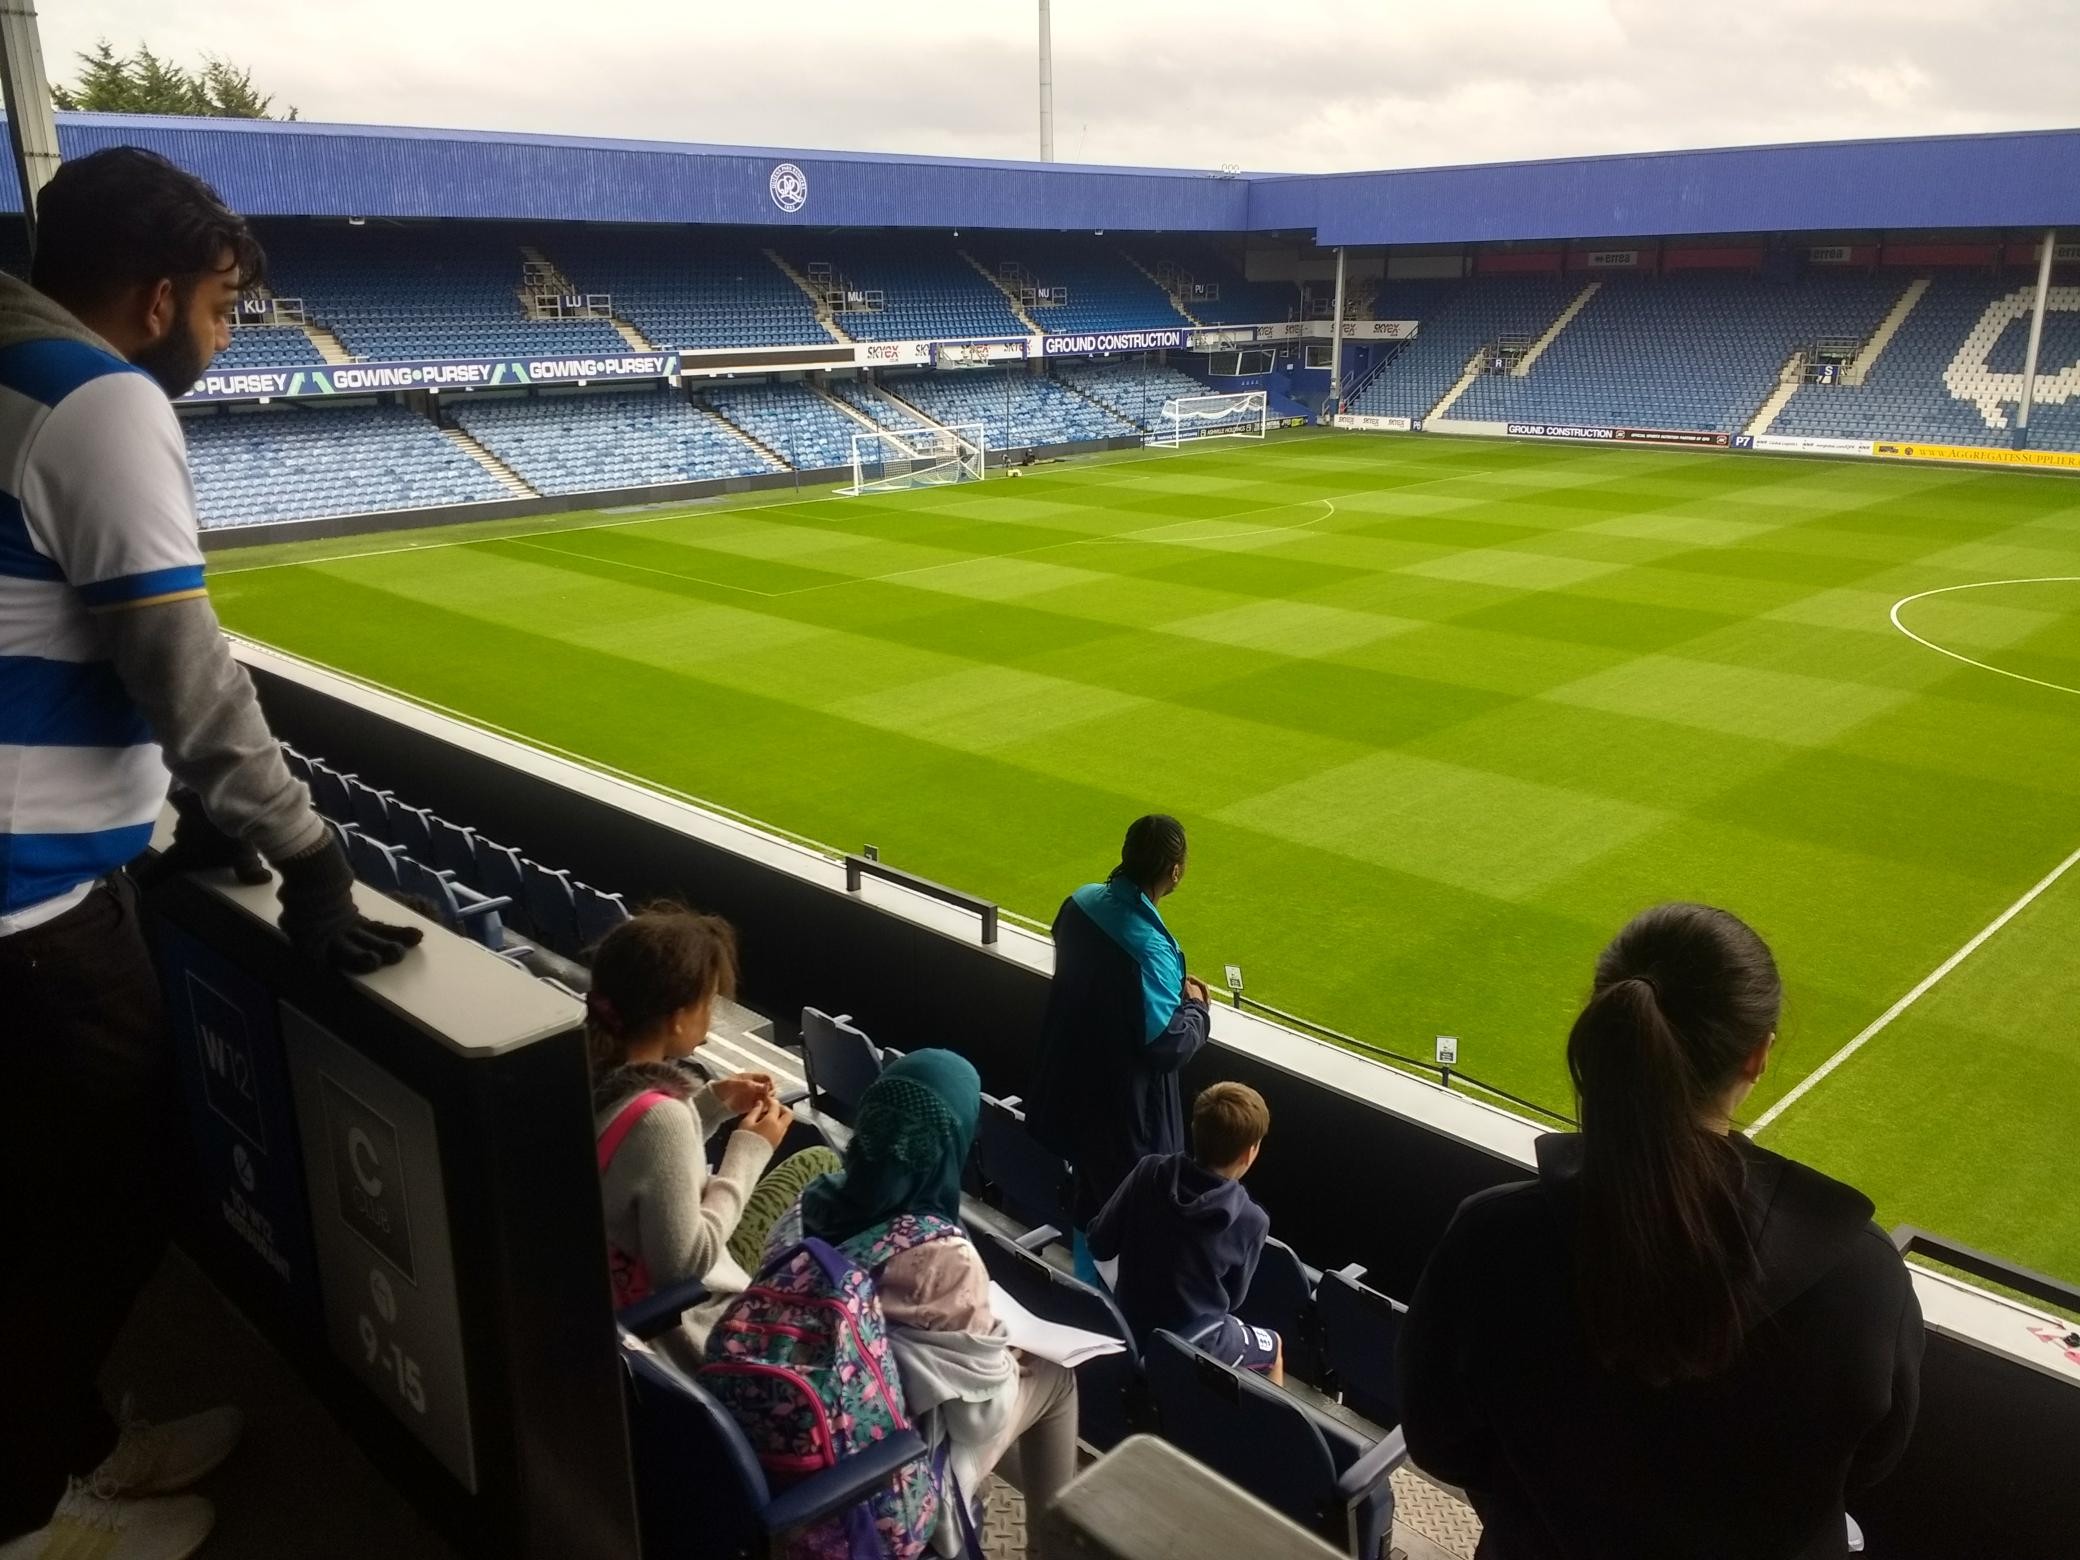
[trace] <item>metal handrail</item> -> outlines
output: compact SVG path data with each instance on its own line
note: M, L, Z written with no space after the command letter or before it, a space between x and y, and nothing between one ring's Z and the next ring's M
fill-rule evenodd
M1981 1280L2027 1296L2049 1306L2066 1311L2080 1310L2080 1288L2045 1274L2039 1273L1910 1225L1895 1227L1891 1236L1902 1257L1919 1254Z
M999 934L999 908L995 903L857 854L847 854L844 859L846 891L855 895L861 893L863 877L873 876L908 890L978 915L981 923L981 943L986 946L996 944Z

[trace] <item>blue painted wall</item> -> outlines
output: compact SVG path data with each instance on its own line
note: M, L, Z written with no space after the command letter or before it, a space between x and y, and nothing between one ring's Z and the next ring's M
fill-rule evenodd
M2080 225L2080 130L1693 151L1354 174L1225 176L1193 170L1110 168L423 129L63 114L58 135L67 157L126 142L152 147L213 181L231 203L250 214L771 225L1223 232L1297 230L1328 246L1638 237L1702 233ZM792 213L774 202L770 179L784 161L806 174L807 199ZM19 209L19 188L10 163L0 163L0 209Z

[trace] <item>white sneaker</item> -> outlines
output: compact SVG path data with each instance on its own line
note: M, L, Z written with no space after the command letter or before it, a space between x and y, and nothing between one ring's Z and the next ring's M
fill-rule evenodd
M88 1481L94 1488L118 1497L162 1495L185 1489L221 1465L236 1446L244 1425L243 1413L235 1406L223 1406L160 1425L149 1424L134 1412L132 1400L126 1397L117 1416L122 1431L116 1448Z
M73 1481L46 1527L0 1545L0 1560L185 1560L199 1549L212 1529L215 1511L207 1500L193 1496L152 1499L119 1499L99 1492L87 1481Z

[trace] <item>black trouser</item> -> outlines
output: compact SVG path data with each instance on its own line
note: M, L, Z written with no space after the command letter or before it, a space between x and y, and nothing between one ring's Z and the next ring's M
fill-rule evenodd
M98 1392L97 1377L134 1299L159 1264L165 1243L175 1160L176 1083L159 984L141 929L135 888L119 874L62 917L0 939L0 1542L46 1523L70 1476L89 1474L114 1446L117 1430Z

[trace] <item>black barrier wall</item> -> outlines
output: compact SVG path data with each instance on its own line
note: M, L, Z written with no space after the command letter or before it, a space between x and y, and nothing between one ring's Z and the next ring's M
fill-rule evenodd
M1020 1094L1031 1075L1046 985L1033 969L973 939L939 934L883 908L629 812L599 795L515 769L471 744L407 725L287 676L256 668L255 679L275 730L294 745L598 886L641 898L676 893L735 922L743 936L746 1001L783 1020L806 1004L851 1013L872 1036L900 1047L945 1044L971 1057L992 1092ZM1879 1553L1908 1560L2070 1560L2080 1552L2080 1487L2065 1471L2080 1443L2080 1391L1995 1350L1932 1330L1917 1438L1901 1471L1851 1504ZM1261 1089L1273 1110L1274 1137L1250 1184L1280 1237L1317 1264L1363 1263L1374 1285L1403 1298L1464 1195L1529 1173L1519 1164L1257 1056L1216 1042L1190 1071L1188 1087L1231 1076Z
M467 1554L545 1560L622 1560L636 1552L635 1524L578 1005L490 954L436 929L406 964L361 981L300 958L273 927L273 888L237 888L226 873L161 884L148 904L184 1092L190 1149L183 1241L214 1280L297 1367L375 1461Z

